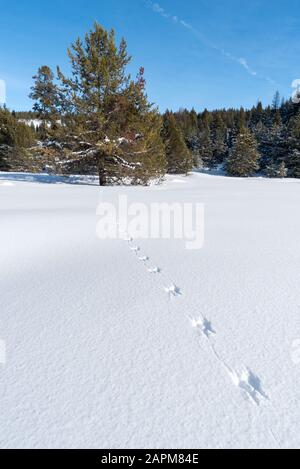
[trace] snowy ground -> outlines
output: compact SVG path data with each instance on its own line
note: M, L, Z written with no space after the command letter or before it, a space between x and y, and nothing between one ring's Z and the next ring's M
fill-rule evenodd
M1 262L0 295L0 339L6 343L6 364L0 364L0 447L5 448L177 448L300 447L300 220L299 216L300 180L238 179L196 174L189 178L169 177L165 185L146 188L108 188L102 189L78 177L69 181L52 178L0 173L0 256ZM96 236L96 208L100 199L108 201L125 192L132 200L146 202L203 202L206 208L205 223L206 242L203 250L187 251L183 241L146 240L127 242L120 240L100 241ZM181 295L168 295L164 288L173 284L179 288ZM162 273L150 273L156 266Z

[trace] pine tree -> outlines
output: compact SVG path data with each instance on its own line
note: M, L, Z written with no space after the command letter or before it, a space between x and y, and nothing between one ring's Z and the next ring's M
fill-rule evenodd
M256 106L252 108L250 115L250 121L249 123L251 128L252 128L258 125L262 125L264 112L263 110L263 106L260 100L257 104Z
M282 163L273 163L266 168L266 173L268 177L273 178L286 178L288 172L284 161L280 162Z
M223 162L226 156L227 150L226 140L227 134L227 130L220 113L216 113L213 120L212 125L212 129L213 145L212 143L213 151L213 164L215 165L219 164Z
M282 123L280 111L278 110L276 110L274 116L273 122L275 127L280 127Z
M241 132L245 129L246 125L246 115L245 111L243 107L241 107L239 111L237 113L235 120L235 131L237 132Z
M282 161L279 166L278 171L278 177L282 178L286 178L288 173L286 166L284 161Z
M55 78L51 69L47 66L43 66L38 69L37 75L32 78L36 81L31 89L30 98L35 101L33 109L39 119L41 119L42 123L40 131L40 135L44 141L45 140L55 138L59 129L58 121L59 119L59 89L57 84L55 84Z
M280 107L281 101L281 99L279 91L276 91L276 92L273 98L272 105L272 109L276 111L278 111Z
M163 120L163 129L162 134L164 142L166 147L167 167L167 171L172 174L188 174L188 172L192 170L193 166L193 157L191 153L187 147L182 134L181 130L177 124L175 117L173 113L167 111L164 115Z
M234 176L247 177L251 175L259 169L259 165L258 162L259 158L259 154L257 150L257 143L255 138L247 128L244 128L238 135L235 140L233 147L230 152L226 165L226 169L228 174Z
M288 173L290 177L300 178L300 110L297 114L290 119L288 125L288 129L286 141L286 153L287 151L286 165L288 169Z
M11 147L26 148L30 147L34 143L35 139L35 134L32 129L23 122L19 122L15 115L5 108L0 108L0 145L6 145Z
M289 156L287 161L288 165L289 171L288 173L290 177L296 178L300 178L300 150L296 149L294 149Z
M186 109L180 109L175 115L176 120L178 125L180 128L186 140L188 140L192 138L196 135L197 135L198 129L197 114L194 109L190 111Z
M289 125L290 135L293 140L293 142L295 145L300 144L300 112L294 116L290 121Z
M13 132L13 128L12 121L13 123L13 118L10 114L7 109L0 107L0 171L8 171L10 168L9 161L8 163L9 148L13 143L14 139Z
M36 136L32 129L24 123L17 121L16 113L12 113L6 108L0 108L0 170L8 171L13 168L14 165L29 158L26 149L34 144Z
M200 116L199 123L199 128L200 132L206 131L210 129L211 124L212 120L212 115L206 108Z
M47 99L42 99L37 86L38 80L32 94L33 99L39 99L42 113L46 116L55 116L55 112L59 113L61 118L61 144L73 153L81 153L83 157L91 157L97 166L100 184L105 185L111 182L118 182L127 178L134 183L147 184L151 178L162 178L166 166L164 148L160 135L162 122L159 113L148 101L145 89L144 70L141 68L136 80L132 80L126 73L126 68L132 58L127 54L127 46L124 38L117 47L114 30L107 32L96 22L94 28L85 37L83 42L79 37L68 51L72 73L69 78L58 68L59 87L53 86L53 76L47 72L44 79L50 92L46 93Z
M214 164L213 156L213 144L211 138L210 131L211 130L207 129L200 134L199 141L199 154L204 167L207 168L212 168Z

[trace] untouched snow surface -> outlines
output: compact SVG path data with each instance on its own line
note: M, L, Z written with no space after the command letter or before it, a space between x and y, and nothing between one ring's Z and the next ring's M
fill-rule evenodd
M189 178L171 177L163 185L149 188L101 188L77 180L65 181L0 173L0 243L1 277L0 339L6 344L6 363L0 364L0 447L5 448L171 448L300 447L300 219L299 215L300 181L294 180L238 179L196 174ZM96 235L96 207L100 200L108 201L125 192L133 202L201 202L205 204L205 246L197 251L186 250L184 241L169 240L99 240Z

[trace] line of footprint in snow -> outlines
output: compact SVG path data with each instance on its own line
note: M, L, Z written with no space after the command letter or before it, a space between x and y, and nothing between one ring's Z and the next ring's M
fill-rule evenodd
M255 404L260 405L260 398L269 399L263 390L260 380L250 369L246 368L239 373L232 369L219 355L214 345L211 341L211 337L215 336L216 332L213 327L210 321L203 316L197 319L191 317L190 319L192 327L196 329L199 335L204 335L210 342L210 346L213 353L224 369L226 370L234 385L239 388L246 397L251 399Z
M207 318L201 315L197 318L193 317L189 317L192 326L196 331L199 337L203 336L208 340L212 352L217 360L226 371L234 385L241 390L243 395L257 405L259 405L261 399L269 400L269 398L262 388L261 381L250 369L246 368L239 372L232 369L219 355L212 340L217 334L211 322ZM138 246L133 246L134 239L126 234L125 234L124 239L130 247L130 250L136 255L138 260L144 264L148 273L162 275L162 270L160 267L151 265L150 257L146 255L141 255L141 248ZM164 284L164 290L171 301L172 298L182 296L182 291L178 286L171 282L167 285Z

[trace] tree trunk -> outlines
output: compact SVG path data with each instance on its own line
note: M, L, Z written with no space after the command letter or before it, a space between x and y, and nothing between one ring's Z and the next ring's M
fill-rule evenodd
M106 186L107 184L107 174L105 170L104 160L105 158L104 154L100 152L100 153L98 156L99 160L98 165L99 183L100 186Z
M107 181L106 174L104 172L100 171L99 172L99 185L101 186L105 186L107 185Z

